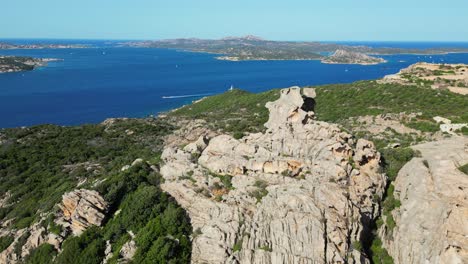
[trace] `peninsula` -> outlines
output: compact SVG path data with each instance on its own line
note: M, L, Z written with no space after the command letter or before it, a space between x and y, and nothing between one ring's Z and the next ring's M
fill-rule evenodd
M82 48L88 48L89 46L90 45L80 44L44 44L40 43L34 44L18 44L10 43L0 42L0 49L61 49Z
M33 57L8 56L0 56L0 73L16 72L25 71L30 71L35 69L35 68L47 65L48 62L52 61L56 61L58 59L31 58Z

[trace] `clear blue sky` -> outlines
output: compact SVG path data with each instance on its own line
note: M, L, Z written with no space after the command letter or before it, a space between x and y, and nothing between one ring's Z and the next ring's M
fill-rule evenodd
M102 39L159 39L185 37L218 38L226 36L251 34L274 40L362 40L423 41L468 41L468 0L294 0L141 0L1 0L0 5L0 38L79 38Z

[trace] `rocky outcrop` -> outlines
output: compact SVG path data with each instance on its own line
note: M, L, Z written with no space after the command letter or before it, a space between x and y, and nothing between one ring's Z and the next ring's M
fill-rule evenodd
M14 240L5 250L0 253L0 263L10 263L8 264L20 263L35 249L44 243L48 243L54 246L58 251L60 248L60 246L63 241L63 238L57 235L52 233L48 233L45 227L39 223L35 223L30 227L18 230L0 229L0 237L5 236L10 236L14 238Z
M266 104L271 116L265 125L268 130L264 133L251 134L239 140L227 135L220 135L212 138L202 137L182 149L174 146L167 147L161 156L165 164L160 170L166 181L161 187L169 193L188 211L194 229L192 263L368 263L367 256L352 247L353 242L358 240L368 232L369 224L378 215L378 202L384 191L386 179L379 171L380 156L372 142L360 139L356 141L336 125L314 120L315 92L313 88L305 89L294 87L282 90L280 99Z
M59 224L70 230L75 235L80 235L87 227L94 225L100 226L105 216L107 209L107 202L95 191L83 189L80 189L64 194L62 198L62 202L59 206L62 212L56 221Z
M468 138L455 136L449 139L427 143L412 147L421 152L421 157L414 158L401 169L395 182L395 198L401 200L401 206L392 212L396 225L392 231L385 227L381 231L385 246L393 257L396 263L468 263L468 177L456 168L468 162Z

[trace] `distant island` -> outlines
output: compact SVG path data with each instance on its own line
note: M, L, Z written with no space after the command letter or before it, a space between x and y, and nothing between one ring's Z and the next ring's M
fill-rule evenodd
M219 54L215 59L234 61L259 60L320 60L325 63L364 64L373 64L385 62L383 60L373 59L372 55L416 54L442 54L460 52L468 52L468 48L438 48L424 49L390 48L383 47L377 48L366 46L355 46L333 43L294 41L275 41L267 40L254 36L249 35L242 37L228 37L215 40L209 39L187 38L152 41L135 41L118 43L118 46L129 47L160 48L175 49L196 52ZM325 54L334 53L330 57ZM349 55L344 52L354 52Z
M80 44L18 44L1 42L0 45L0 49L61 49L82 48L88 48L89 46L90 45Z
M343 50L339 49L341 50L338 50L333 54L321 60L322 63L331 64L351 64L370 65L374 65L387 62L385 61L387 60L377 57L370 56L363 53Z
M33 70L38 67L48 65L46 64L51 61L55 61L58 59L31 58L33 57L8 56L0 56L0 73L15 72L25 71L29 71Z

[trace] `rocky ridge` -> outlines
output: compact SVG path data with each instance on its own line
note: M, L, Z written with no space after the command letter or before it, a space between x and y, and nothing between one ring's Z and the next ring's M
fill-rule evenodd
M281 90L281 98L266 105L270 112L266 133L249 134L238 141L229 135L221 135L211 138L203 136L182 148L170 146L164 150L162 157L165 164L160 171L166 181L161 187L174 197L188 211L194 230L192 263L368 263L367 256L352 246L369 232L370 224L378 215L378 204L384 192L387 177L380 173L380 154L376 151L372 142L360 139L356 141L347 133L341 131L336 125L314 120L315 91L311 88L302 89L294 87Z

